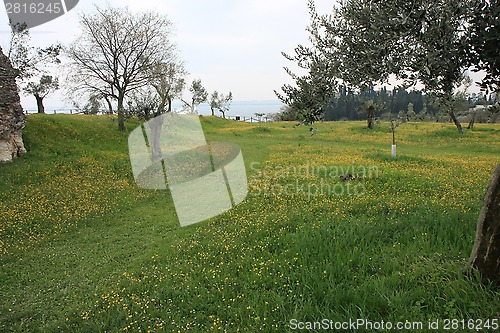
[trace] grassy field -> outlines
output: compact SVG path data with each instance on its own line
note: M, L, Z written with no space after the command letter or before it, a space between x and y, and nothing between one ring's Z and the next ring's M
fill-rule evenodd
M406 123L397 128L398 158L390 158L391 132L384 122L371 131L361 122L318 123L317 135L311 136L307 127L294 128L294 123L249 124L202 116L202 124L208 141L233 142L241 147L248 173L249 195L240 206L215 218L186 228L179 227L172 199L167 191L140 190L134 183L128 157L127 136L139 123L129 121L126 133L119 133L112 118L94 116L30 115L25 132L25 143L30 153L11 164L0 165L0 332L185 332L287 332L303 323L328 319L339 323L363 318L372 322L418 324L439 321L441 332L447 319L466 320L449 326L450 331L465 331L469 320L500 319L500 291L463 278L461 272L472 248L477 219L491 174L500 159L500 125L478 124L475 129L460 136L452 124L430 123ZM342 182L338 176L345 172L361 173L364 178Z

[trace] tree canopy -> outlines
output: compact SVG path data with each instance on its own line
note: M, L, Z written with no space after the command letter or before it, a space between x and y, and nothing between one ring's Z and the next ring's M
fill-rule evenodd
M55 44L45 48L37 48L30 46L30 34L26 24L15 24L12 28L7 55L14 69L18 81L23 81L28 80L38 75L46 72L46 66L49 64L60 64L59 56L62 48L61 44Z
M29 82L24 89L25 93L32 95L36 98L37 104L38 113L45 113L45 109L43 103L43 99L48 95L59 89L59 85L58 78L54 78L53 76L49 75L42 75L38 82Z
M482 84L491 87L499 77L498 44L499 34L494 34L498 21L498 9L495 1L481 0L376 0L357 0L337 1L329 15L318 15L313 1L309 0L311 22L309 27L311 47L297 46L294 56L284 55L288 60L295 62L307 75L297 75L285 69L295 81L295 85L284 85L278 96L284 103L304 114L303 119L307 122L321 119L332 95L339 94L339 86L345 86L352 91L364 92L376 85L386 84L391 78L402 80L402 87L406 88L420 84L424 86L425 93L434 97L455 123L459 131L463 132L460 123L455 116L453 106L455 94L464 81L466 70L474 66L489 73ZM368 125L373 114L368 112Z
M477 3L470 21L470 42L469 55L472 63L476 71L485 71L486 74L480 85L484 90L496 92L500 91L500 4L498 0L482 0Z

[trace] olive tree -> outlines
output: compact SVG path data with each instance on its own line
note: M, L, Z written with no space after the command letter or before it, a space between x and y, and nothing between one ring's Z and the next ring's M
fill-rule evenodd
M474 8L473 15L470 21L470 43L471 47L468 50L471 61L477 71L484 70L486 74L481 83L481 87L485 90L495 92L500 91L500 4L498 0L478 0Z
M181 94L185 86L185 79L187 72L181 62L171 62L169 63L159 63L154 69L150 85L153 87L159 99L159 103L157 107L157 114L164 112L172 112L172 102L174 98L180 97Z
M191 99L187 101L185 99L181 99L182 102L185 108L187 108L192 114L196 113L196 107L200 104L206 102L208 98L208 93L201 83L201 80L194 80L191 85L188 89L191 95Z
M60 63L59 57L62 46L58 43L45 48L36 47L30 46L31 37L26 24L17 24L11 25L12 29L7 51L7 55L13 67L17 84L20 85L24 93L35 97L37 104L37 109L38 113L44 113L43 99L49 94L59 89L58 78L53 75L48 75L48 69L50 65L56 65Z
M329 15L318 15L315 9L313 0L309 0L309 6L312 22L308 29L311 34L312 47L308 48L300 46L296 49L296 57L286 57L300 65L305 63L310 75L296 78L297 88L292 88L285 85L283 89L289 100L308 91L322 91L331 88L332 75L353 90L362 91L387 82L391 77L402 79L406 88L419 83L423 84L428 94L433 95L454 122L459 132L463 132L460 124L453 111L454 90L462 83L465 71L470 63L467 55L468 43L467 27L472 13L474 0L416 0L412 1L398 0L339 0ZM305 98L319 102L325 96L306 94ZM373 127L373 113L367 108L368 126ZM330 80L318 80L318 76L329 76ZM319 75L308 68L321 70Z
M68 77L72 86L71 93L82 91L116 100L118 116L118 126L120 130L124 130L124 106L125 100L132 92L150 84L152 76L159 64L170 63L175 56L175 45L171 42L172 24L164 15L154 12L133 13L126 8L104 8L96 7L95 12L88 14L82 14L80 18L81 36L77 39L66 49L66 53L70 60Z
M173 61L169 63L160 63L155 66L151 75L151 79L148 85L134 91L129 98L129 115L137 116L141 119L148 120L168 112L172 112L172 104L174 99L179 97L185 85L185 78L187 72L181 62Z
M398 45L389 36L383 36L378 32L383 29L383 24L377 21L377 17L383 15L380 10L376 10L370 2L354 0L336 4L329 15L319 15L316 10L314 0L308 1L311 22L307 30L310 34L309 41L313 44L309 47L299 45L295 50L295 56L290 56L284 53L285 58L296 63L307 74L302 76L296 75L286 68L286 70L295 81L295 86L285 84L282 88L284 95L277 93L278 97L286 104L299 111L301 119L308 123L322 119L324 108L330 104L332 98L338 91L339 83L346 87L351 91L363 92L372 89L374 85L388 80L390 73L395 67L405 50L404 46ZM374 109L369 102L366 108L369 129L373 127L374 115ZM370 48L365 44L370 43ZM389 35L393 34L388 30Z
M58 78L54 78L53 76L47 75L42 75L38 82L29 82L23 90L26 93L34 96L36 100L37 104L37 113L45 113L45 109L43 103L44 98L55 91L55 90L59 89L59 85Z
M303 74L297 74L287 67L283 68L286 72L295 82L294 84L284 84L281 88L282 92L274 91L277 96L283 103L296 112L296 119L305 124L310 124L323 119L325 110L338 90L339 76L339 63L338 58L331 56L332 52L336 51L336 45L332 41L325 38L326 32L320 18L317 14L315 9L314 2L310 0L308 4L311 18L311 22L307 29L310 35L309 39L312 45L310 46L298 45L291 55L284 52L281 53L286 59L296 64L298 71ZM338 29L333 23L329 28L333 30Z
M18 83L28 80L40 74L46 73L46 67L50 64L59 64L60 62L59 56L61 51L62 46L59 44L55 44L45 48L36 47L30 46L30 34L26 24L21 24L17 24L12 26L11 36L9 41L9 45L6 54L10 61L14 70Z
M226 112L229 111L229 107L233 99L232 91L225 95L216 91L214 91L210 97L210 101L209 102L211 110L212 116L214 115L214 111L217 110L222 113L223 117L224 118L225 118Z

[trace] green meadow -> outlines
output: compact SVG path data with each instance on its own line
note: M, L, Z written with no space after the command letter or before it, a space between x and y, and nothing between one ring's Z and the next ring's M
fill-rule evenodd
M169 191L139 189L134 182L128 154L127 137L140 122L128 121L126 132L118 132L115 119L104 116L30 115L24 133L28 155L9 164L0 165L0 332L286 332L325 319L340 323L361 319L373 322L398 323L423 323L423 331L428 331L428 323L440 320L440 332L449 318L449 332L459 332L482 326L484 332L500 319L500 290L463 277L461 272L471 252L479 212L494 168L500 161L500 124L479 124L461 136L450 123L404 123L396 131L398 157L391 158L391 135L389 123L379 123L374 130L367 130L365 122L316 123L316 135L309 134L309 128L286 122L251 124L210 117L201 118L207 141L236 143L241 148L247 169L249 193L246 199L234 209L202 223L180 228ZM343 182L338 176L347 172L361 176ZM355 331L351 328L330 331Z

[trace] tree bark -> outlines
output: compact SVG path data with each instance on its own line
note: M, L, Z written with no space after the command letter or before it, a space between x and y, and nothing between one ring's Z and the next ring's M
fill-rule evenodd
M39 114L44 114L45 112L44 106L43 103L43 97L42 97L38 95L34 95L36 99L37 105L37 110Z
M168 97L167 96L168 102L168 108L167 112L170 112L168 113L172 112L172 98Z
M109 114L112 115L113 113L113 109L111 101L109 98L110 97L105 97L106 102L108 106Z
M125 131L125 127L124 122L125 119L123 102L124 100L124 94L120 92L118 98L118 129L121 131Z
M453 111L451 110L449 110L448 113L451 119L454 123L456 125L457 129L460 134L464 134L463 128L462 127L459 121L456 117Z
M367 109L367 113L368 119L367 118L368 123L368 127L369 129L373 129L374 113L374 108L371 104Z
M158 116L148 122L151 133L150 144L152 155L153 161L157 161L161 159L163 155L160 142L162 126L163 126L163 116Z
M475 122L475 112L473 112L471 116L471 119L468 125L467 129L473 129Z
M500 164L498 164L495 170L491 181L488 187L485 198L483 207L481 210L477 226L475 242L472 251L468 264L464 269L464 273L467 275L473 270L479 272L483 283L487 284L490 283L500 286Z

